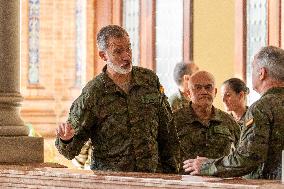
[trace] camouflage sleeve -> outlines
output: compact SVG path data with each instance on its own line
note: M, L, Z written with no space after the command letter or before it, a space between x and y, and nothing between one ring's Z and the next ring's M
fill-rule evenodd
M80 153L82 147L85 143L90 137L90 133L89 131L91 127L95 124L94 120L95 122L94 116L92 112L93 107L93 100L90 98L91 96L89 92L83 90L82 94L74 101L70 109L69 117L67 122L71 124L71 125L75 131L75 135L74 136L70 142L64 142L58 138L56 140L55 144L59 152L63 155L68 159L72 159L77 155Z
M178 99L170 99L169 102L170 106L172 110L172 112L174 112L178 109L180 108L180 103Z
M159 111L159 132L158 136L159 154L161 162L161 168L164 173L177 173L178 171L179 146L179 141L177 137L177 134L175 126L173 121L173 117L170 106L164 93L163 90L162 86L158 85L160 86L161 99Z
M201 175L210 175L224 177L229 177L242 176L250 173L255 170L259 167L261 163L265 161L267 157L269 139L270 127L270 121L268 114L266 114L262 107L251 107L249 111L246 116L246 120L243 127L240 138L240 141L236 149L227 156L225 156L219 159L211 159L204 163L201 168Z
M234 147L235 149L238 145L240 138L240 132L241 132L239 124L233 120L233 123L231 124L232 128L232 132L231 130L233 136L232 136L234 140Z

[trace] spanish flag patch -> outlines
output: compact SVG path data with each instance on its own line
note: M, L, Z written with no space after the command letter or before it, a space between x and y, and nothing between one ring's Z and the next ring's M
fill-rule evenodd
M251 127L253 122L254 122L254 119L252 118L246 122L245 125L247 127Z
M165 93L164 92L164 87L161 85L159 89L161 94Z

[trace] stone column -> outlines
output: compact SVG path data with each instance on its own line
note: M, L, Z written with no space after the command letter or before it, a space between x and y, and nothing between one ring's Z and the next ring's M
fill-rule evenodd
M28 137L29 130L24 124L20 116L20 104L23 98L20 93L20 0L0 0L0 153L0 162L12 162L10 163L19 162L43 162L43 139L36 137Z

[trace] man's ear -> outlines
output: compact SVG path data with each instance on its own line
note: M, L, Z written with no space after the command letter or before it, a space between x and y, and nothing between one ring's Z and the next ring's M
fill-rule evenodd
M264 80L267 76L267 69L263 67L261 69L260 67L259 74L259 78L260 80Z
M184 89L184 96L188 98L189 100L190 98L190 91L188 87L185 91Z
M189 90L189 86L188 88L190 76L188 75L184 75L182 79L182 86L184 90L185 91Z
M214 88L214 93L216 98L217 91L217 88Z
M106 52L104 51L99 51L99 55L100 57L103 61L107 61Z

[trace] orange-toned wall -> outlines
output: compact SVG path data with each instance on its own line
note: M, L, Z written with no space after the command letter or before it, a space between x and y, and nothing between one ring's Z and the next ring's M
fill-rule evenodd
M194 24L193 28L194 42L193 46L194 56L194 60L202 70L206 70L214 74L216 81L218 92L215 101L214 105L219 108L223 109L223 107L220 96L220 87L222 82L227 79L234 76L234 41L235 9L235 5L234 1L214 0L199 0L194 2Z

